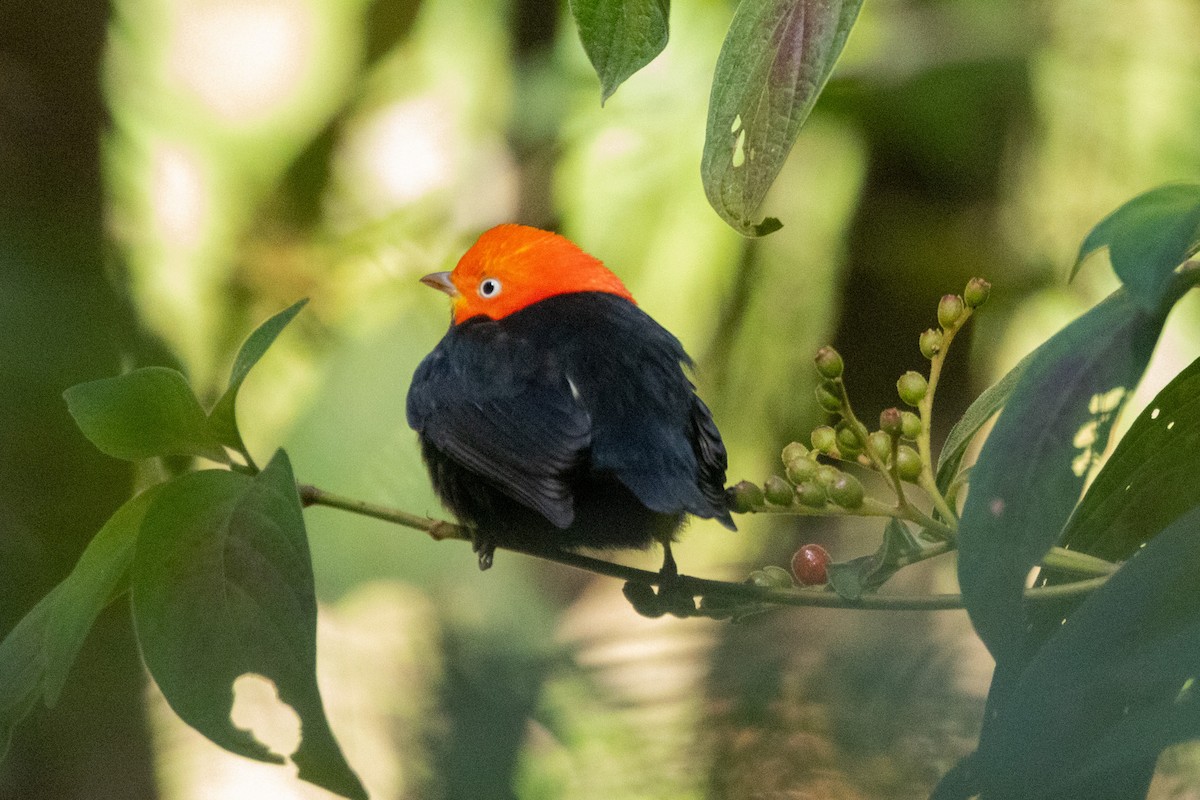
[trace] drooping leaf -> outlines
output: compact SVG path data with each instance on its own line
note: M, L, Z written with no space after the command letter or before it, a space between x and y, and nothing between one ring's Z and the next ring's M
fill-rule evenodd
M1115 418L1139 380L1159 334L1167 308L1146 312L1127 292L1119 291L1066 327L1034 353L973 467L971 485L959 528L959 579L965 604L978 633L1001 666L1006 658L1020 650L1025 621L1021 597L1027 573L1058 540L1062 528L1078 499L1088 472L1104 449Z
M983 796L1037 798L1144 797L1158 753L1170 744L1200 736L1200 580L1200 510L1193 509L1156 536L1073 613L1032 660L1005 699L987 717L974 763Z
M852 601L860 599L864 593L875 591L892 577L904 563L905 559L920 552L923 547L905 524L893 518L886 523L880 547L874 554L827 565L830 586L839 596Z
M1024 358L996 383L980 394L951 429L939 455L936 478L936 482L940 490L945 492L958 472L963 458L971 441L988 420L1004 406L1037 351Z
M1170 184L1147 191L1127 202L1095 226L1083 242L1071 273L1073 278L1086 259L1097 250L1107 247L1114 270L1143 308L1148 310L1156 308L1169 288L1171 275L1178 266L1200 247L1200 184Z
M718 59L711 91L702 164L702 180L711 206L734 228L745 236L761 236L779 229L781 223L772 217L756 222L752 219L786 159L805 121L830 75L861 6L861 0L764 0L739 3Z
M132 578L134 617L145 662L172 707L182 719L222 747L250 758L279 764L285 759L230 722L234 681L246 674L260 675L274 682L280 698L300 717L303 737L293 757L301 778L349 798L366 797L363 787L347 763L328 725L316 680L316 607L308 545L298 496L287 456L281 450L256 478L228 471L203 471L185 475L165 486L147 514L138 543Z
M571 0L570 7L576 22L584 49L601 83L601 104L605 102L623 82L655 58L667 45L669 28L669 0Z
M101 451L116 458L134 460L169 455L195 455L226 462L227 457L220 444L210 432L205 413L183 375L174 370L162 367L145 367L120 376L87 382L70 387L64 394L69 411L86 437Z
M0 757L6 749L13 729L40 699L49 707L57 701L70 669L96 618L122 586L128 574L141 521L159 489L154 487L128 501L111 517L88 545L72 572L28 613L0 644Z
M278 336L307 303L307 299L303 299L268 319L252 332L242 345L235 359L227 388L214 406L209 416L210 427L218 441L245 454L245 447L237 426L235 409L237 396L242 384L250 371L274 342Z
M1200 504L1200 362L1199 358L1175 377L1146 408L1123 437L1069 521L1062 540L1063 546L1115 561L1127 559L1146 541L1181 515Z

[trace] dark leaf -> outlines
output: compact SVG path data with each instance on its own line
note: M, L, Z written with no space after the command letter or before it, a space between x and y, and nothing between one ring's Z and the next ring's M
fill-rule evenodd
M228 386L213 408L210 414L210 426L214 436L222 443L245 454L246 450L237 426L235 408L237 395L246 377L283 330L302 309L308 301L303 299L268 319L252 332L240 348L232 369Z
M70 669L97 616L124 584L133 556L135 544L142 520L159 488L155 487L126 502L107 522L88 545L72 572L28 613L0 644L0 756L7 747L13 728L34 706L40 697L48 707L57 701Z
M1025 621L1021 595L1027 574L1058 540L1064 523L1077 502L1087 474L1104 449L1115 417L1141 376L1164 321L1166 309L1148 313L1124 291L1116 293L1065 328L1037 350L1013 392L973 468L971 485L959 528L959 581L973 625L999 664L1020 650Z
M576 22L584 48L600 80L602 105L624 81L655 58L666 47L668 35L669 0L571 0L570 7Z
M1172 273L1200 244L1200 184L1170 184L1150 190L1127 202L1095 226L1084 241L1071 274L1073 278L1088 256L1107 246L1113 269L1144 309L1151 310L1160 304L1169 288Z
M975 764L981 778L982 796L1036 798L1144 797L1157 754L1168 745L1200 736L1200 585L1200 512L1200 508L1184 515L1153 539L1071 615L1029 664L1006 697L987 718Z
M830 586L839 596L852 601L860 599L864 593L874 591L892 577L905 562L906 558L921 552L922 546L903 523L896 519L892 519L886 524L880 547L874 554L827 565Z
M145 662L167 700L183 720L227 750L262 761L282 763L284 759L230 722L234 681L246 674L261 675L274 683L281 700L291 706L302 722L303 739L293 757L301 778L347 797L366 797L362 786L344 759L326 719L316 680L316 607L306 534L291 467L282 450L256 478L223 470L188 473L165 486L146 516L137 548L132 578L134 617Z
M133 460L170 455L195 455L226 462L227 457L220 444L210 432L205 414L184 376L175 370L162 367L145 367L120 376L75 385L63 393L71 414L86 437L101 451L116 458Z
M1127 559L1146 541L1181 515L1200 504L1200 359L1175 377L1145 409L1122 439L1092 484L1068 524L1062 540L1063 546L1115 561Z
M861 6L861 0L763 0L739 3L718 59L712 88L702 162L702 178L710 204L724 220L745 236L761 236L779 229L782 223L771 217L756 223L752 219L783 165L805 121L831 73Z

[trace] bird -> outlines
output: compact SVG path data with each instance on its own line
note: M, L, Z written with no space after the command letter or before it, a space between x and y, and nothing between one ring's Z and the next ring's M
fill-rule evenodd
M441 503L462 523L471 528L480 569L490 568L496 546L520 549L644 549L659 541L664 549L663 575L678 575L670 545L689 515L716 520L735 531L724 486L728 455L711 413L686 374L694 365L679 340L643 311L620 279L600 261L557 233L517 224L502 224L485 231L450 271L424 275L421 282L450 296L451 319L448 331L416 369L406 399L407 422L417 433L424 462Z

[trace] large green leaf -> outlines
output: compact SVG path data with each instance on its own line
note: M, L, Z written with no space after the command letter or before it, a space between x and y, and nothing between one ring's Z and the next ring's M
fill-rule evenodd
M1116 561L1127 559L1146 541L1190 509L1200 505L1200 362L1199 358L1173 379L1137 418L1095 479L1067 525L1062 541L1063 546Z
M1196 686L1200 647L1200 508L1179 518L1151 541L1072 614L1029 664L1002 703L996 704L986 718L979 751L973 760L983 797L1059 798L1144 797L1159 751L1171 744L1200 736L1200 686Z
M747 0L739 4L717 61L710 99L702 166L702 180L710 203L720 216L743 235L756 236L774 232L782 224L771 217L755 223L752 219L788 155L805 121L830 75L861 6L861 0Z
M182 719L225 749L262 761L281 763L285 760L230 721L234 682L243 675L256 673L273 681L281 698L301 719L303 738L293 757L301 778L349 798L366 797L364 789L344 758L326 719L316 679L316 605L306 532L290 464L281 450L256 478L228 471L203 471L185 475L166 485L147 514L138 543L132 578L134 617L145 662L167 700Z
M0 644L0 756L6 750L14 726L35 706L39 696L49 707L57 701L70 669L97 616L124 584L133 556L135 544L142 520L159 489L155 487L126 502L107 522L88 545L72 572L28 613Z
M1006 658L1020 652L1025 623L1021 599L1026 576L1050 547L1057 543L1063 526L1079 498L1087 474L1104 448L1116 416L1141 376L1165 319L1166 308L1147 313L1126 291L1119 291L1062 330L1034 353L990 435L972 471L971 485L959 528L959 577L965 604L979 634L1001 667Z
M228 460L225 451L210 432L205 413L183 375L174 370L162 367L145 367L120 376L87 382L70 387L64 394L70 412L86 437L101 451L117 458L133 460L169 455L196 455L219 461Z
M240 348L232 368L228 386L213 408L210 414L210 428L219 442L244 453L246 449L237 426L236 417L236 400L242 384L250 371L257 363L284 329L307 303L307 299L303 299L268 319L252 332Z
M570 7L576 22L584 49L596 72L601 84L601 99L602 105L624 81L655 58L667 45L669 25L669 0L571 0Z
M1095 226L1083 242L1071 274L1073 278L1086 258L1098 250L1107 247L1114 270L1142 306L1148 310L1157 307L1169 289L1171 276L1175 269L1200 246L1200 184L1170 184L1150 190L1127 202Z

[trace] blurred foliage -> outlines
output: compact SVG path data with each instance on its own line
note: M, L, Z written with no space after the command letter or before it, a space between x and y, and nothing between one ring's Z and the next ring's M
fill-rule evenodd
M258 460L285 444L301 481L420 513L439 513L402 410L409 375L446 326L445 306L414 279L449 265L482 228L507 219L557 228L618 271L646 310L677 334L699 363L696 379L728 441L732 481L775 471L778 448L817 421L809 359L818 345L834 338L854 370L846 377L863 407L892 405L895 375L920 363L916 334L932 323L933 299L978 273L997 286L976 337L972 371L955 361L941 397L947 425L982 386L1113 287L1105 269L1086 270L1068 290L1060 286L1084 233L1111 209L1145 188L1200 172L1200 52L1193 46L1200 12L1191 0L1134 0L1118 8L1085 0L882 0L864 5L843 57L761 211L788 224L766 239L744 241L710 210L699 178L709 87L734 3L718 0L674 3L667 48L600 106L598 84L565 3L444 0L120 0L111 7L104 60L103 203L69 204L89 184L86 170L45 182L6 168L3 174L35 194L30 237L2 243L8 374L42 391L7 398L9 471L42 475L3 503L7 565L50 552L16 595L26 608L70 566L86 538L30 544L7 530L95 528L119 503L127 473L87 478L102 466L67 429L59 392L79 380L115 374L117 341L131 361L182 366L204 401L215 400L245 331L304 295L312 302L241 389L242 437ZM466 550L322 508L307 514L318 596L336 612L364 597L363 583L384 578L406 586L405 630L437 652L437 676L368 701L407 732L406 747L352 743L357 716L324 684L332 723L348 753L367 783L401 796L483 797L446 776L470 776L505 797L773 797L816 785L828 797L920 797L962 752L987 684L966 624L904 616L885 626L844 612L770 614L734 628L633 619L616 586L504 552L482 577ZM737 536L697 522L677 551L685 571L721 571L733 578L809 539L854 554L856 531L822 523L750 519ZM1146 400L1198 352L1195 303L1177 311L1150 366ZM120 330L109 290L60 277L52 265L87 262L98 275L103 220L111 281L128 297L147 335ZM54 82L28 91L7 47L0 48L0 97L15 107L38 92L76 97ZM11 163L11 143L35 139L45 122L0 132L0 169ZM178 733L160 714L158 763L168 773ZM923 729L928 707L960 709L942 729ZM1172 780L1185 781L1195 757L1174 751ZM173 797L199 797L204 788L165 777ZM931 568L908 578L927 590L948 579ZM466 750L451 730L492 731ZM91 486L84 513L57 503ZM40 251L42 273L8 266ZM345 648L362 647L376 621L352 634ZM36 421L54 407L57 427L43 435ZM216 766L195 778L213 784L233 767ZM420 690L439 700L414 712ZM886 725L900 706L909 725Z

